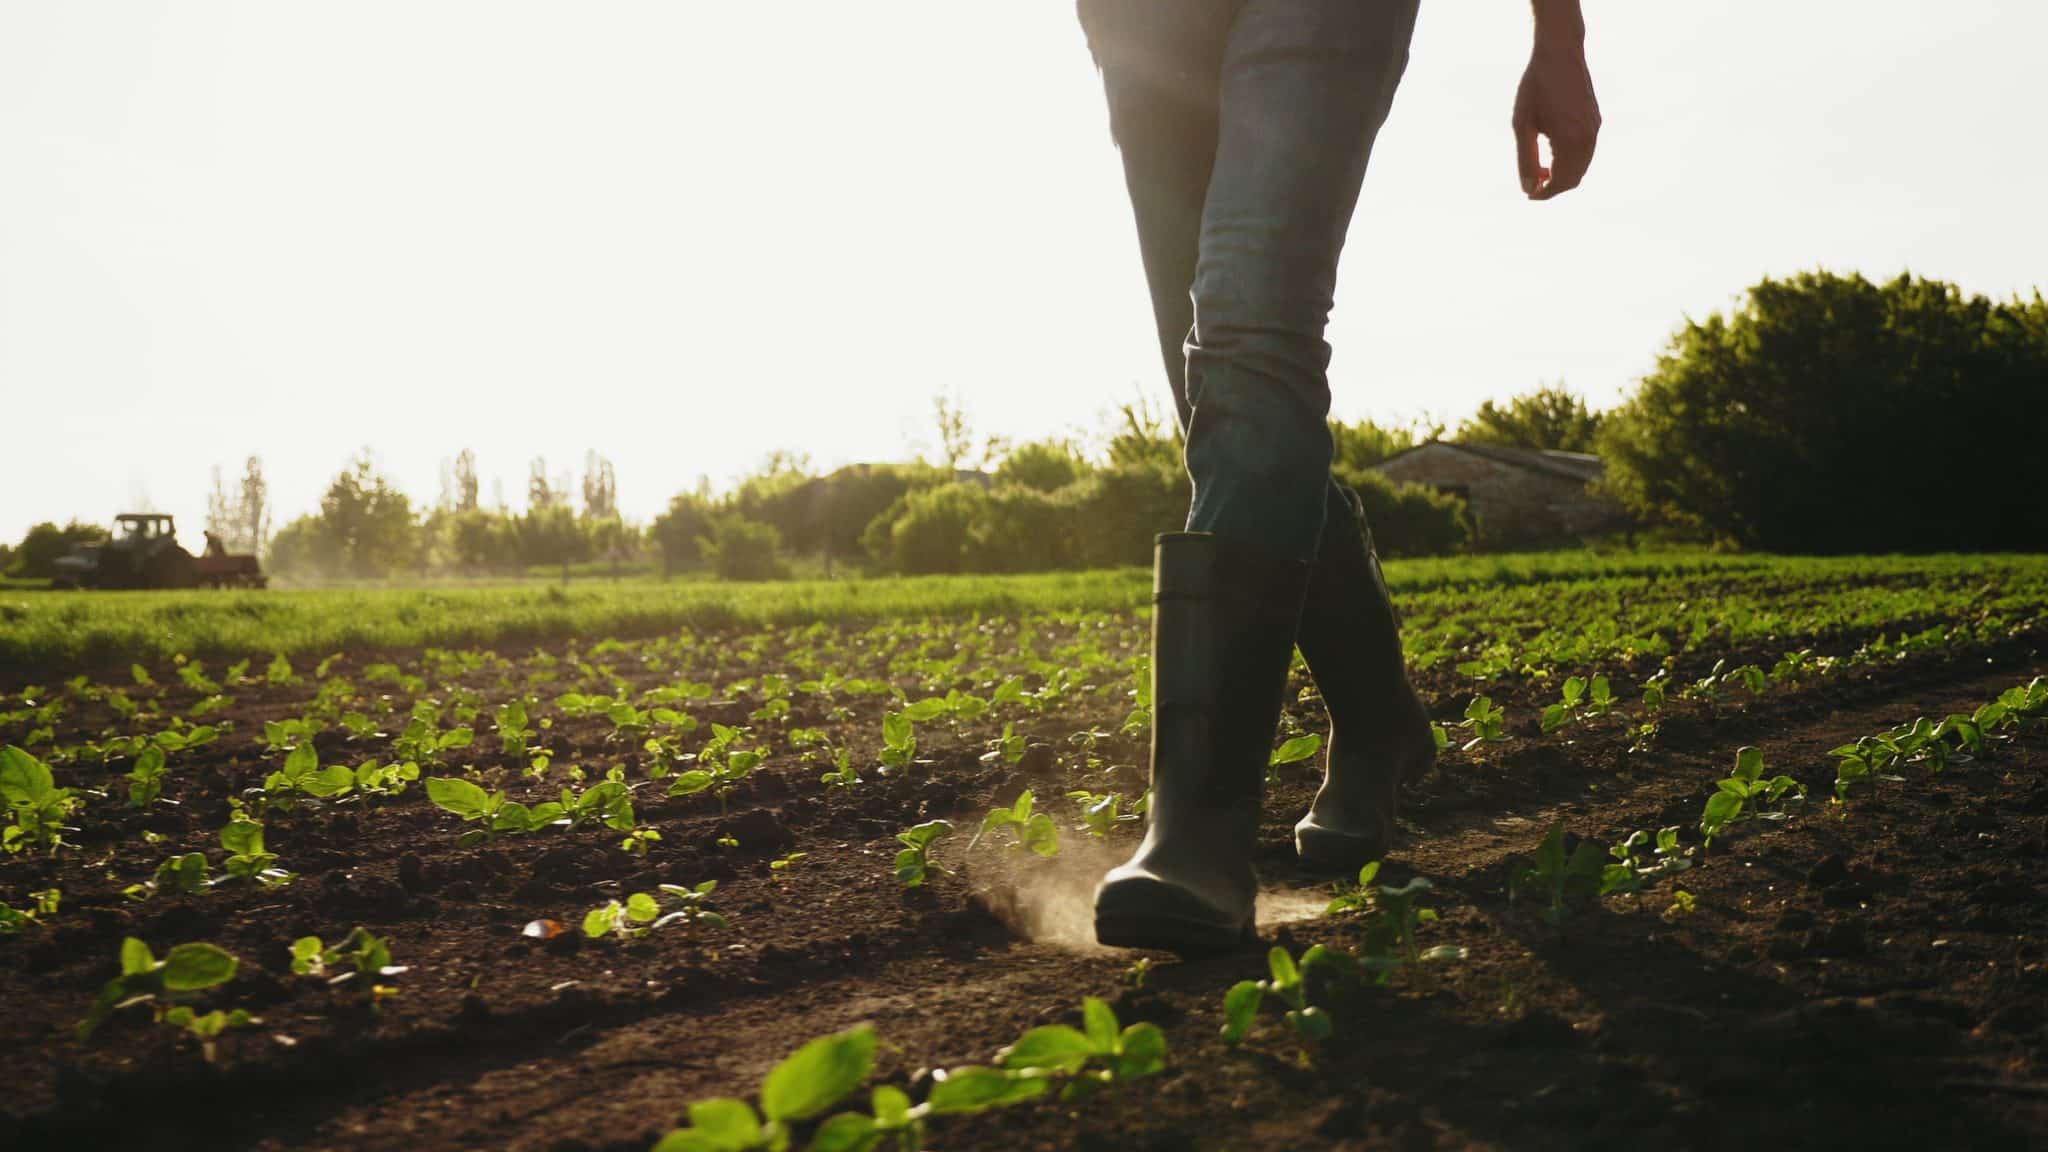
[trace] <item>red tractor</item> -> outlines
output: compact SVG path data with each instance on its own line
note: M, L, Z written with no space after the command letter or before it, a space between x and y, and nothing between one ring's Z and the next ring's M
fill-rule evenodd
M255 555L228 553L217 536L208 532L205 552L196 558L177 543L174 517L160 514L123 514L115 517L115 528L110 541L86 545L57 560L54 582L59 588L138 589L167 589L201 587L266 587L267 580Z

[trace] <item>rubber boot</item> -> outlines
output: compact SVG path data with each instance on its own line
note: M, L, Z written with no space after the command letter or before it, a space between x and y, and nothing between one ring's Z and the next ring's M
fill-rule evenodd
M1400 785L1427 772L1437 754L1429 716L1410 684L1402 654L1398 623L1361 510L1352 499L1330 502L1323 538L1303 606L1297 641L1331 718L1325 780L1308 814L1296 826L1296 851L1304 868L1350 874L1386 853L1391 844Z
M1253 914L1258 884L1253 865L1265 772L1282 703L1308 567L1211 534L1178 532L1156 538L1152 673L1154 711L1148 832L1132 859L1107 874L1095 895L1096 938L1105 945L1194 953L1226 949L1256 939Z

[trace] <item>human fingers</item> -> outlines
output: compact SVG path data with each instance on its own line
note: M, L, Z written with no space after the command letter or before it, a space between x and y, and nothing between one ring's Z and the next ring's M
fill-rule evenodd
M1535 199L1546 200L1577 187L1582 181L1592 162L1597 139L1596 134L1574 132L1551 137L1552 161L1548 180L1539 191L1534 194Z

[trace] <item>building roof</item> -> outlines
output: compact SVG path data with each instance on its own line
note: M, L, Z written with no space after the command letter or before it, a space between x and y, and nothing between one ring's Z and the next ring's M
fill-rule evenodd
M1447 448L1486 458L1512 466L1554 475L1589 484L1600 479L1605 471L1604 463L1597 455L1553 450L1536 450L1485 443L1431 440L1396 453L1372 466L1377 469L1410 453L1433 447Z

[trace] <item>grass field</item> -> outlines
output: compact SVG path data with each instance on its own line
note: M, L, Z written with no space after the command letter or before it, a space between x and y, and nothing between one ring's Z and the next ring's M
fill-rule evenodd
M2041 1147L2048 1143L2048 680L2048 557L1791 558L1697 554L1546 554L1390 564L1411 667L1444 745L1435 768L1404 791L1399 840L1369 885L1303 871L1290 832L1318 786L1324 710L1297 665L1264 796L1258 948L1185 961L1100 949L1089 935L1091 887L1140 837L1148 767L1145 573L744 585L635 583L169 594L0 593L0 787L11 821L0 863L0 1148L651 1150L754 1147L865 1148L866 1135L921 1132L929 1147L1088 1150L1524 1147Z
M71 593L0 591L0 677L34 678L187 656L205 661L261 656L319 657L337 651L473 645L511 647L574 638L633 637L686 628L699 631L831 621L1130 609L1149 602L1149 573L1130 571L759 583L637 581L170 592ZM1541 620L1558 584L1597 589L1618 605L1623 598L1636 605L1634 630L1645 634L1717 611L1737 630L1762 633L1787 618L1834 613L1842 626L1946 617L1950 609L1986 599L2022 615L2048 585L2048 559L2033 557L1869 557L1794 559L1689 552L1592 554L1568 552L1392 561L1386 571L1410 615L1441 617L1453 643L1481 629ZM1688 606L1670 592L1713 588L1720 602ZM1411 633L1411 652L1431 641Z

